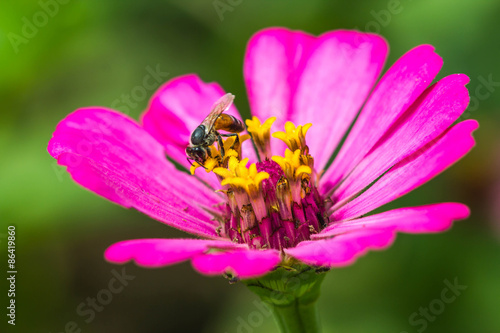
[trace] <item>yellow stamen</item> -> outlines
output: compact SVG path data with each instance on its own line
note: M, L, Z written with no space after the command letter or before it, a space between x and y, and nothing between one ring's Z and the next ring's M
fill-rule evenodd
M213 172L225 179L221 183L221 185L230 185L236 188L244 190L252 197L259 193L261 183L263 180L269 178L269 174L266 172L258 172L255 162L247 168L248 158L238 161L237 157L231 156L228 161L228 169L220 167L213 169Z
M304 152L307 147L305 137L309 128L313 125L310 123L306 124L302 126L303 125L296 126L291 122L286 122L285 127L285 132L279 131L275 132L272 136L283 141L288 147L292 151L297 151L295 150L300 149Z
M247 129L249 133L251 133L254 142L258 150L261 160L267 159L271 159L270 138L270 130L272 125L275 121L276 117L269 118L262 124L259 118L253 116L251 120L250 119L246 120Z
M311 169L308 165L308 158L302 154L300 149L295 150L292 154L292 150L286 149L285 153L285 157L279 156L273 156L272 159L275 162L281 167L286 176L290 181L301 180L303 175L308 175L312 173Z
M298 178L304 174L311 174L312 172L311 168L310 167L305 165L300 165L295 171L295 177Z
M240 141L236 142L236 136L231 136L224 140L223 143L224 148L225 152L224 157L220 166L227 166L228 161L231 156L238 157L236 158L241 158L241 144L245 141L251 138L249 134L245 134L243 135L238 135L239 140Z
M300 149L297 149L293 152L287 148L285 152L285 157L277 156L273 156L272 160L278 164L282 169L286 178L289 182L292 197L295 202L299 202L306 194L302 187L303 182L308 183L313 170L308 165L308 160L307 156L303 155Z

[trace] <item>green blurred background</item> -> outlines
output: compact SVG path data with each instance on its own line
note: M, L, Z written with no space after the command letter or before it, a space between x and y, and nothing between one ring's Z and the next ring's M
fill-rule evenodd
M119 240L146 237L182 237L187 236L137 212L116 206L76 185L46 152L46 145L57 123L70 112L82 106L97 105L110 107L124 94L141 84L149 65L170 73L168 79L187 73L196 72L206 81L218 81L226 90L237 94L237 106L245 115L249 112L242 77L242 65L246 42L257 30L270 26L283 26L316 34L339 28L379 32L388 40L391 49L388 65L417 44L433 44L445 62L439 78L452 73L465 73L471 77L469 89L474 102L464 117L478 119L481 126L476 133L477 147L465 158L441 176L385 208L449 201L464 202L472 208L472 216L444 234L415 236L401 235L389 250L371 253L352 266L331 271L325 280L319 306L325 332L417 332L424 324L412 325L409 320L411 315L440 297L446 279L468 287L425 327L425 332L500 332L500 213L495 211L500 205L499 177L500 157L500 86L500 1L402 0L394 8L388 1L252 1L248 0L192 1L86 1L68 0L43 21L44 1L21 1L0 3L0 100L1 104L0 141L0 238L2 269L6 266L6 228L13 224L17 229L17 325L7 329L14 332L65 332L70 321L86 332L275 332L274 322L255 304L256 298L242 284L230 285L224 278L210 278L199 275L187 264L152 270L126 264L126 273L135 278L92 318L77 314L78 305L107 288L114 271L123 269L103 261L103 249ZM41 24L29 38L12 41L13 35L22 36L23 26L35 19ZM148 91L148 95L125 112L137 119L154 91ZM5 309L7 285L2 277L1 292L3 300L0 308ZM481 82L489 79L497 84L488 88ZM220 16L214 6L227 9ZM3 310L1 327L7 326Z

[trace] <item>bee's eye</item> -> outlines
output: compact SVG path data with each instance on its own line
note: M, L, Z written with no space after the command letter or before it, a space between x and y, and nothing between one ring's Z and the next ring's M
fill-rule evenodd
M200 125L192 132L191 137L191 143L194 145L198 145L202 143L205 135L205 127L204 125Z

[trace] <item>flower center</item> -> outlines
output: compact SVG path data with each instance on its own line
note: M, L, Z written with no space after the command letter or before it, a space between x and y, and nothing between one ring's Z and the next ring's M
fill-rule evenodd
M324 202L317 190L317 177L314 167L314 160L306 143L305 136L312 124L297 126L290 122L285 123L285 131L271 132L271 127L276 118L272 117L261 123L257 116L246 122L248 131L256 147L261 161L247 166L249 158L242 158L241 143L250 138L249 135L232 136L223 141L225 155L220 154L221 149L214 146L209 147L212 156L204 162L203 166L207 172L213 172L218 178L221 184L220 192L226 195L225 213L215 217L220 223L218 234L238 243L246 243L252 248L268 248L281 249L295 246L299 242L310 239L310 235L318 232L328 223L328 218L325 214ZM284 142L287 146L283 156L272 154L270 141L271 136ZM191 174L201 165L195 162L191 168Z

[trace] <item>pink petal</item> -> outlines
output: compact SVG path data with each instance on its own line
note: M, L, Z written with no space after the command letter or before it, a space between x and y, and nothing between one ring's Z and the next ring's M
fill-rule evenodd
M340 235L333 238L310 241L301 242L294 248L285 249L285 253L305 263L310 265L330 267L340 267L353 264L357 258L365 254L370 250L378 250L386 248L392 244L395 238L395 232L388 230L362 230Z
M457 124L440 137L415 153L402 160L393 167L372 186L358 197L336 211L332 214L332 219L337 221L341 220L350 219L367 213L409 192L419 186L425 183L447 168L470 151L475 143L471 134L478 127L478 123L474 120L468 120Z
M383 76L365 105L332 165L325 173L322 178L323 191L327 192L340 182L357 165L401 114L412 104L434 79L443 64L442 59L434 52L434 48L429 45L421 45L403 55Z
M273 130L283 130L285 121L291 121L298 125L312 123L313 127L307 136L308 145L319 169L323 168L364 102L383 66L387 53L387 44L380 36L352 31L335 31L316 37L297 31L292 31L282 28L271 28L262 31L253 36L248 45L244 65L244 73L252 114L264 119L275 115L278 119L273 126ZM283 145L273 139L273 154L283 154Z
M203 274L212 275L219 275L228 272L230 272L242 279L258 277L267 273L276 267L281 260L279 252L273 249L267 250L255 250L240 249L224 252L215 252L202 255L193 258L192 263L194 268Z
M178 171L165 157L163 147L136 123L132 119L113 111L100 108L88 108L75 111L60 122L49 143L48 151L60 164L66 166L68 171L76 182L90 190L116 203L126 207L133 207L144 213L169 225L191 233L208 237L216 237L215 229L216 225L207 209L216 210L212 207L220 201L220 197L189 174Z
M373 215L352 220L335 222L323 230L318 234L312 236L312 238L327 238L341 234L360 230L373 229L381 229L409 233L432 233L444 231L451 227L453 221L469 217L470 212L467 206L459 203L440 203L425 206L397 209Z
M468 77L462 74L455 74L444 78L427 90L410 108L406 113L393 124L392 128L387 131L384 136L339 187L334 194L334 199L337 203L336 206L340 206L378 178L382 174L395 164L411 155L444 132L463 112L469 103L469 97L468 92L464 85L469 82Z
M186 168L191 167L186 158L185 148L187 147L191 133L204 120L211 110L212 105L226 92L216 83L205 83L196 74L189 74L172 79L161 87L152 98L148 110L141 116L144 129L163 145L168 156ZM220 185L215 175L204 172L200 169L195 174L214 187L219 189ZM246 142L243 147L245 156L255 158L255 152L250 142ZM241 120L240 115L233 104L226 113L232 115Z
M137 239L118 242L112 245L106 250L104 255L107 260L114 263L121 264L134 260L139 266L154 267L158 267L170 265L182 262L213 249L226 249L237 248L239 245L226 241L205 240L197 239Z

